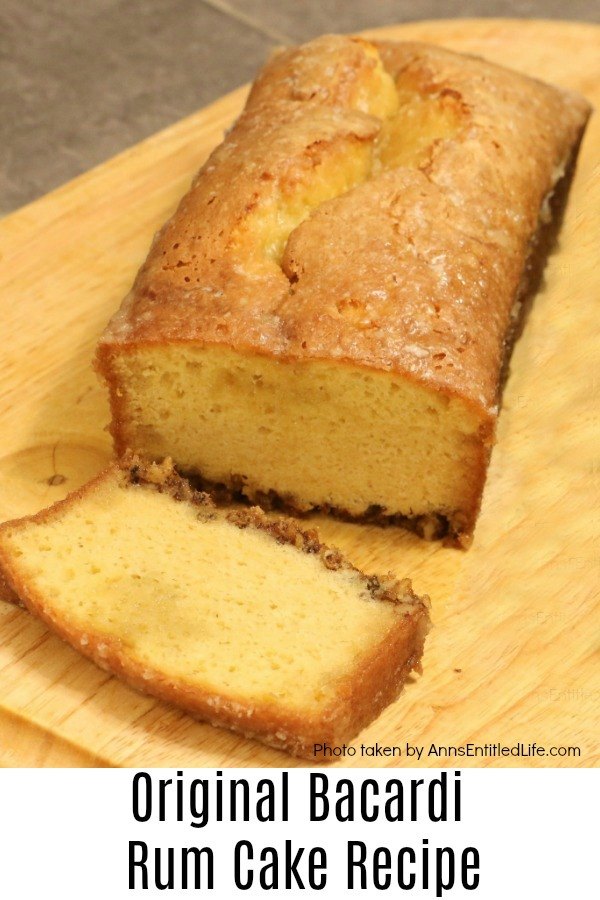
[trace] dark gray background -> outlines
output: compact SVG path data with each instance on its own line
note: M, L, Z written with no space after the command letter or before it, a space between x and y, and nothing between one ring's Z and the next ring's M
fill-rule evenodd
M461 0L309 0L305 2L261 0L0 0L0 215L31 200L200 107L251 78L273 45L303 41L326 31L350 31L416 19L470 16L494 16L578 19L592 21L600 19L600 6L596 0Z

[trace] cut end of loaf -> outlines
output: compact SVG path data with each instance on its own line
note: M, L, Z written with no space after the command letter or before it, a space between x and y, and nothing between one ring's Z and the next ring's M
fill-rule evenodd
M342 362L310 361L282 361L218 346L175 345L145 346L105 357L105 365L111 369L111 382L128 386L115 400L116 424L114 431L120 451L130 446L151 460L173 456L180 470L261 504L274 497L285 508L300 514L315 509L332 511L349 518L383 522L403 522L428 537L446 536L467 542L476 516L494 422L460 399L443 395L398 374L355 368Z
M260 509L222 510L177 475L169 462L148 465L129 457L65 500L35 516L0 527L0 568L7 583L27 607L82 653L137 688L178 705L202 719L233 729L295 754L312 758L313 744L349 740L397 696L411 670L418 669L429 621L427 601L415 596L408 580L364 576L336 551L321 544L315 531L302 529L289 519L270 520Z

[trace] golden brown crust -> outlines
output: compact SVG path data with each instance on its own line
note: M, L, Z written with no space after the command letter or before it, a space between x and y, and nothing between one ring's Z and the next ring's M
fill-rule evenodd
M393 576L367 576L357 570L340 552L321 543L316 530L305 530L289 519L269 520L260 509L235 510L227 514L228 521L240 528L257 528L271 535L275 540L291 544L301 552L315 554L327 569L348 568L358 573L374 600L406 605L407 610L397 621L380 646L356 657L354 671L346 676L340 688L339 702L315 719L287 711L273 701L260 700L251 706L217 694L202 694L181 679L166 677L162 672L140 664L118 640L111 636L81 630L54 612L51 605L26 579L22 579L3 537L12 530L47 520L79 501L118 471L131 484L145 483L179 501L196 505L201 513L209 517L215 514L215 505L206 493L196 491L175 472L170 462L146 463L129 454L124 460L109 467L92 481L53 506L27 518L4 523L0 528L0 581L7 587L7 595L14 597L63 639L104 669L115 674L136 689L176 705L207 722L228 728L298 756L313 759L313 744L342 741L353 736L398 696L411 670L419 671L424 641L429 628L429 599L415 596L408 579L398 580Z
M461 123L458 138L436 141L429 156L418 167L400 167L383 173L322 205L291 233L281 266L258 266L236 238L252 210L276 196L348 141L372 140L382 121L348 105L361 68L371 64L354 39L329 36L275 58L258 77L245 112L201 171L179 209L157 237L132 292L105 335L100 368L110 346L194 340L289 359L339 359L363 366L398 372L474 404L491 421L495 418L505 333L541 205L556 182L584 126L590 109L581 97L480 60L421 44L376 44L388 71L403 85L423 96L441 96L455 107Z

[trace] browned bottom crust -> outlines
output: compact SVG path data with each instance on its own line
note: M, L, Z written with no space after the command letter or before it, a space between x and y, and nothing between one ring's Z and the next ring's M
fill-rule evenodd
M183 470L182 475L192 483L197 490L207 492L219 506L232 503L255 504L264 510L281 512L301 518L305 518L315 513L323 513L345 521L383 526L399 526L416 533L425 540L436 540L444 538L458 546L466 546L464 533L460 527L462 513L456 513L452 517L439 514L412 516L388 515L383 507L372 505L363 514L355 515L346 510L329 505L315 505L308 508L299 505L293 496L280 494L273 490L266 492L249 490L245 484L244 476L232 474L231 485L212 481L195 472Z

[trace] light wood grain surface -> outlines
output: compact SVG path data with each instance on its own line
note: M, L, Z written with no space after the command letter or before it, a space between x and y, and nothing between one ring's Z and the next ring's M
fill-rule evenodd
M456 765L456 760L427 755L430 745L514 743L581 747L581 757L462 758L460 765L593 765L598 763L600 691L597 587L600 563L596 539L600 463L593 412L600 393L594 375L596 304L600 289L596 246L600 232L599 126L594 116L585 139L557 250L548 261L545 282L515 351L481 515L472 548L466 553L426 543L400 530L353 525L315 517L324 539L339 546L362 568L410 574L418 591L431 593L435 626L427 645L424 674L353 744L425 747L422 760L345 758L345 765ZM172 211L194 173L240 109L246 92L241 89L0 222L1 338L0 418L3 440L0 462L0 518L28 514L58 499L96 473L110 457L107 397L91 368L94 345L109 315L118 306L147 250L153 232ZM125 687L52 636L25 612L0 602L0 763L5 765L246 766L303 765L282 754L204 724ZM457 20L390 27L376 33L394 39L422 39L485 57L582 92L600 106L598 59L600 29L584 24L498 20Z

